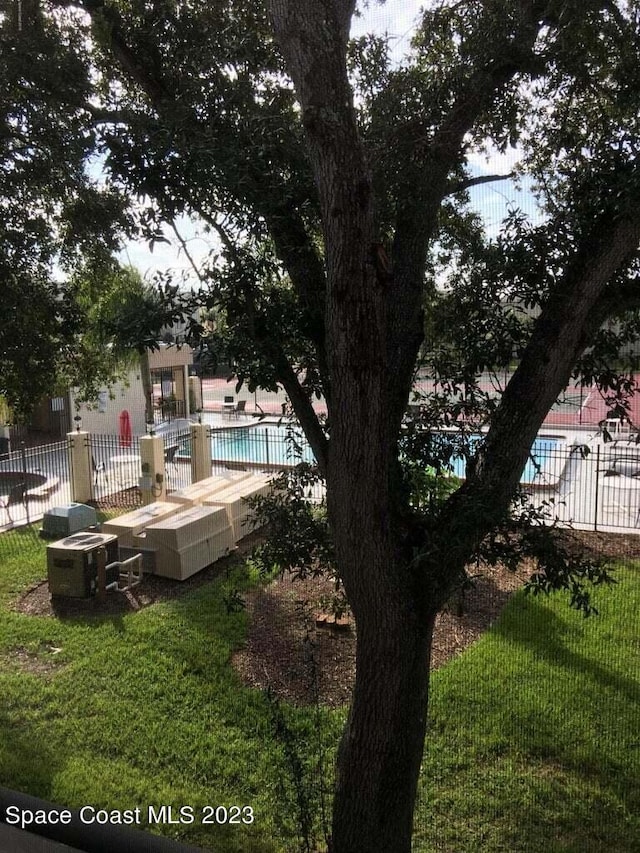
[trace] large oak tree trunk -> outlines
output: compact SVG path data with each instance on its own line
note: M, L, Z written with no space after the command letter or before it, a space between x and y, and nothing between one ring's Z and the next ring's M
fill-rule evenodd
M430 652L435 616L421 620L416 613L387 612L382 621L374 613L368 614L358 621L357 673L349 719L343 735L337 766L338 776L335 796L331 853L402 853L411 849L413 814L426 726Z
M347 35L355 0L268 0L274 29L296 90L321 209L326 277L325 326L329 442L314 442L327 484L328 510L339 572L356 619L358 634L356 682L349 719L339 753L331 853L409 853L411 846L412 818L426 725L430 652L435 615L474 550L507 512L531 445L550 406L567 383L574 361L587 344L587 332L601 321L598 305L608 279L638 245L640 223L604 214L564 272L558 288L543 307L518 370L509 385L468 480L421 532L422 560L412 560L410 541L414 541L410 507L399 491L397 441L422 331L421 312L428 244L435 236L437 217L448 179L460 163L465 134L533 51L546 4L523 3L517 31L495 44L495 58L461 84L452 107L425 150L421 136L405 165L406 197L399 198L391 265L378 233L374 186L367 152L356 119L346 65ZM292 397L297 412L305 424L306 408Z
M371 429L360 417L337 412L334 433L353 446L349 456L330 455L328 483L328 507L341 577L356 620L357 634L356 677L349 717L338 753L331 853L407 853L411 850L412 820L426 727L431 643L438 603L429 593L425 573L417 570L412 550L400 534L396 508L400 498L393 486L393 456L384 429Z

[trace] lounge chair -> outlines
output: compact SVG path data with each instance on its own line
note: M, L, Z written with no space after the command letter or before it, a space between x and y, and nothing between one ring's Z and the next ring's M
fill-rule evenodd
M175 457L181 446L176 444L165 447L164 454L165 467L171 464L177 472L177 464L175 460Z

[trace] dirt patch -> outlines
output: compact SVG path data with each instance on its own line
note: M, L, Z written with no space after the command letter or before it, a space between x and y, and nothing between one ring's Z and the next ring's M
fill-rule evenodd
M59 669L60 665L56 659L56 655L62 650L53 646L41 644L39 651L33 651L21 646L13 648L0 658L0 663L13 669L41 676L47 676Z

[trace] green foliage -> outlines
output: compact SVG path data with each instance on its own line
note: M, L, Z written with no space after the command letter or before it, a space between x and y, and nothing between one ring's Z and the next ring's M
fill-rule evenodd
M321 480L316 469L306 463L301 463L290 472L283 473L275 482L275 487L271 495L251 499L251 503L260 525L266 525L271 533L267 541L256 549L254 557L261 571L266 574L276 569L291 572L302 578L311 577L329 572L335 576L335 558L324 504L313 504L309 498L313 486Z
M275 488L269 496L261 496L250 500L260 525L265 525L269 532L268 539L254 550L253 559L263 576L271 576L273 572L292 574L294 580L321 576L329 578L333 586L332 591L322 597L320 604L325 611L339 617L350 610L337 569L333 545L324 502L315 503L310 500L314 489L321 480L316 467L305 463L300 463L292 470L281 475L275 482Z
M405 474L408 478L411 494L410 501L412 506L422 508L428 507L432 511L446 500L460 485L460 480L454 476L444 474L431 467L423 468L419 463L413 462L405 469Z
M312 390L312 357L305 331L305 320L290 281L282 272L270 241L247 241L247 245L228 249L219 256L208 272L208 288L189 299L189 309L197 308L215 314L214 328L210 330L197 320L192 321L188 334L189 343L204 348L210 365L225 362L232 364L239 383L246 383L249 391L259 388L275 391L278 387L278 359L286 358L305 379L308 390ZM265 352L271 352L271 358L265 358ZM278 346L283 351L276 356Z
M525 586L526 592L536 596L561 591L568 592L570 607L582 613L586 617L597 614L598 610L592 603L592 590L600 586L612 586L616 581L610 570L610 561L602 556L586 553L580 540L571 529L557 527L544 521L544 507L536 509L530 504L527 495L520 495L513 512L500 528L482 544L479 550L479 557L495 564L501 562L514 570L523 559L531 558L536 566Z
M3 317L0 328L0 391L10 404L18 421L23 420L28 414L33 403L46 392L53 393L56 387L55 375L51 368L68 341L68 335L75 324L73 318L66 314L69 305L60 300L65 298L59 287L40 276L28 275L23 276L12 266L6 266L0 259L0 276L3 280Z
M87 45L82 28L69 28L62 39L55 21L33 4L11 4L11 12L0 20L0 258L0 278L3 283L4 310L0 324L0 390L13 406L16 418L23 421L41 396L61 391L70 377L80 372L85 319L69 277L72 270L87 263L88 258L105 259L118 247L118 236L128 225L124 199L112 186L101 186L89 175L89 158L94 154L96 141L86 103L91 91ZM24 24L18 28L14 10L24 5Z

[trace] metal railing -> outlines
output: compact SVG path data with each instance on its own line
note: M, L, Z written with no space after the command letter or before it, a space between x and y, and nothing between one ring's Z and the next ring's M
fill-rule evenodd
M640 533L640 445L630 440L619 440L607 443L544 446L536 449L525 469L521 483L531 502L550 521L591 530L609 529ZM68 447L64 440L37 447L23 446L0 459L0 529L29 523L39 518L48 507L72 501ZM314 462L311 450L299 429L258 424L244 428L228 427L211 430L212 474L232 468L260 472L290 471L299 461ZM110 435L91 435L91 451L93 499L99 507L132 507L140 505L140 451L137 436L124 444L121 437ZM190 435L185 429L163 433L166 483L168 492L191 484L191 458ZM312 489L311 500L318 501L324 497L324 486L318 482ZM456 459L451 473L464 479L464 464ZM24 499L17 492L19 485L24 485Z
M521 491L528 496L529 501L547 521L581 529L596 530L616 529L640 533L640 446L626 441L618 441L608 444L580 444L551 446L539 448L531 455L521 478ZM454 460L452 473L464 480L464 464L459 460Z
M163 433L165 471L167 490L170 491L188 486L192 481L190 451L190 432L183 430L176 430Z
M69 464L66 441L60 441L36 447L27 447L24 443L18 448L4 455L0 463L0 526L28 524L33 520L42 516L43 509L53 497L60 503L69 502L71 498Z
M211 443L212 460L214 465L238 465L245 464L250 466L261 467L265 470L290 468L302 461L312 463L314 458L310 448L300 429L292 426L280 426L276 424L262 425L258 424L244 428L215 428L211 430Z
M140 475L140 457L139 438L135 436L125 438L113 435L92 434L89 438L91 450L92 480L92 494L94 502L103 507L134 507L141 505L141 496L138 487Z

